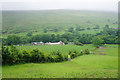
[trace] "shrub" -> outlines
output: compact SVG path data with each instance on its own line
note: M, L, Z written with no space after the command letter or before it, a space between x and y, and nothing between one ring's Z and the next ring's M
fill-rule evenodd
M76 42L76 45L84 46L83 45L81 42Z
M99 25L95 25L97 26L92 29L99 29Z
M26 50L22 50L22 57L25 63L26 62L31 62L31 56L30 52Z
M21 63L26 63L27 61L27 63L31 62L35 63L44 62L42 63L47 62L55 62L68 61L68 55L64 55L59 52L61 51L55 51L48 55L45 54L45 53L38 49L34 49L30 51L28 50L23 50L20 52L16 49L17 48L12 45L11 47L2 46L2 60L3 64L14 64L19 63L23 62ZM72 58L74 58L82 54L88 54L90 53L88 49L85 49L85 50L79 53L76 51L69 51L70 60Z
M55 62L60 62L59 56L57 54L55 57Z
M64 55L65 62L66 61L68 61L68 55Z
M71 53L70 57L71 55L71 58L75 58L76 56L76 54L75 53Z
M31 51L32 57L31 55L32 61L33 62L43 62L47 61L47 57L43 52L38 49L34 49Z
M95 36L92 40L92 44L97 47L101 46L104 41L104 40L99 37L100 36Z
M83 54L90 54L90 51L86 48L87 49L83 50Z
M41 51L40 52L40 56L39 61L44 63L45 62L46 62L48 58L47 59L47 55Z
M65 60L64 56L62 55L64 54L59 53L58 56L59 56L59 60L60 62Z
M15 44L15 45L20 43L21 41L19 36L13 35L9 35L6 40L6 44L11 45L11 44Z
M79 56L83 55L83 51L82 50L76 54L78 55L76 56Z
M10 64L14 64L17 63L18 59L19 61L17 53L13 52L10 52L10 59L9 57Z
M70 54L71 58L74 58L78 56L78 52L76 51L69 51L69 56Z
M87 30L90 30L90 27L88 27Z
M21 63L25 63L23 58L23 54L19 52L18 55L18 61L16 62Z
M68 32L73 32L74 30L74 28L72 27L68 29Z
M55 56L55 61L58 62L64 61L65 59L63 55L63 54L60 53L60 51L55 51L57 52L53 51L55 52L50 53Z
M50 62L55 62L55 57L50 55L49 54L47 61Z
M2 47L2 63L5 64L13 64L17 63L19 59L18 56L17 49L13 46L9 47L11 48L3 46Z

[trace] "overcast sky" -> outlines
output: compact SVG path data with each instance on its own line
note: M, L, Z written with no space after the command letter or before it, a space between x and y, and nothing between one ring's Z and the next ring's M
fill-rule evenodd
M91 10L106 11L117 11L118 9L118 1L120 0L4 0L0 1L0 2L2 5L2 9L5 10L37 10L52 9L70 9L85 10Z

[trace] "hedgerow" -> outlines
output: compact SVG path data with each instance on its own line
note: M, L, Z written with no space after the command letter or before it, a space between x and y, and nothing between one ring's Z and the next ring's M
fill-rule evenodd
M68 55L64 55L59 51L55 51L50 54L46 55L48 54L46 54L42 51L38 49L29 50L25 50L25 49L21 51L17 50L15 46L11 45L10 47L6 46L2 46L2 63L5 64L12 65L12 64L27 63L39 63L52 62L50 63L57 62L68 61L68 56L69 54L71 59L72 59L78 56L83 55L83 53L85 54L89 54L89 50L87 49L86 49L82 52L73 51L69 51Z

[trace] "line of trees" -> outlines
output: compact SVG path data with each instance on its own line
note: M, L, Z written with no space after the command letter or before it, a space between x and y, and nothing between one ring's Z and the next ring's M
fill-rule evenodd
M23 63L38 63L53 62L57 62L68 61L68 55L68 54L71 56L69 57L74 58L81 55L86 54L90 54L89 50L87 49L84 50L80 52L74 51L68 51L70 52L67 54L65 55L63 55L60 51L56 51L49 54L46 54L42 51L38 49L29 50L25 50L19 51L18 48L17 50L15 46L11 45L12 46L7 47L9 46L2 46L2 63L5 64L10 64L8 65Z
M10 35L6 38L8 39L1 39L3 40L3 44L8 45L24 44L34 42L41 42L39 41L46 42L55 42L62 41L66 44L69 42L79 42L85 44L91 44L92 42L93 40L94 42L93 38L98 37L101 39L102 39L102 43L105 44L103 43L110 44L116 44L120 43L118 41L118 37L120 33L120 31L116 29L109 28L109 26L107 25L102 29L104 30L100 32L95 35L89 34L80 34L79 32L75 32L71 33L72 32L67 32L63 34L59 35L60 34L44 34L32 35L32 33L29 33L25 36Z

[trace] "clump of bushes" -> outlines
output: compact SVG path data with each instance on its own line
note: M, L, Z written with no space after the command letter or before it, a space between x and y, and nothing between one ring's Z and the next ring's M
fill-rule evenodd
M55 51L50 54L55 57L53 57L54 61L54 62L58 62L65 61L65 59L64 55L59 52L61 51Z
M91 53L90 52L87 48L84 50L79 52L75 51L69 51L69 55L71 56L71 59L76 58L74 57L80 56L86 54L86 55Z
M3 64L7 64L11 65L11 64L26 63L38 63L53 62L57 62L68 61L68 55L64 55L59 51L55 51L48 55L43 52L42 51L38 49L34 49L30 51L31 50L25 50L19 51L15 48L17 47L12 46L8 47L9 46L2 46L2 62ZM85 50L81 52L73 51L69 51L69 54L71 58L72 59L83 54L88 54L90 53L88 49L85 49Z
M35 61L31 61L35 63L40 62L46 62L47 60L47 55L45 53L38 49L34 49L30 52L32 57L30 58Z
M84 45L80 42L76 42L76 45L82 46Z
M85 51L84 49L82 53L85 54L90 54L90 52L86 47Z
M2 46L2 61L6 64L13 64L18 63L19 58L18 57L18 49L17 51L16 47L12 46L10 48L8 47Z
M78 52L74 51L69 51L69 55L71 56L71 60L72 59L78 56Z

